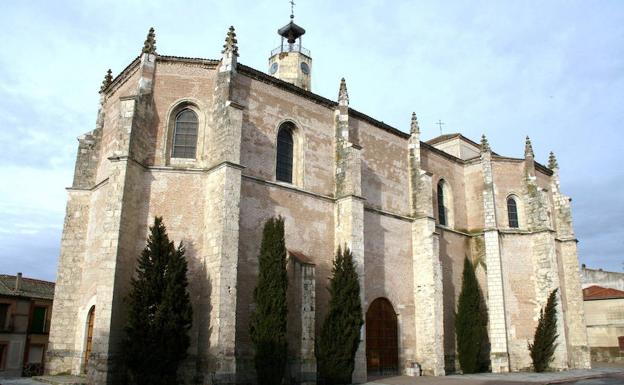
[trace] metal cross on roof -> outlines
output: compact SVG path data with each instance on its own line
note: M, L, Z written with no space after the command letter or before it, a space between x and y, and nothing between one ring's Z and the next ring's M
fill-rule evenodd
M442 125L446 124L444 123L440 120L439 121L435 123L435 124L439 126L440 131L440 135L442 135Z
M294 19L294 6L295 4L293 0L290 0L291 8L291 13L290 18L293 19Z

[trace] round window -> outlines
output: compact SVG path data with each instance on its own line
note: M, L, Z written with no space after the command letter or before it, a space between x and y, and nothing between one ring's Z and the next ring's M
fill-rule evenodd
M309 74L310 70L310 69L307 63L303 62L301 62L301 66L300 64L301 69L304 74Z
M278 63L276 62L272 64L270 68L270 74L272 74L272 75L276 73L278 69Z

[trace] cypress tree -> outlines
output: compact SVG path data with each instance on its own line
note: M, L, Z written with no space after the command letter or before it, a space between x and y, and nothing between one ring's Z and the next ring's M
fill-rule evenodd
M146 246L139 259L136 273L131 282L132 287L127 299L129 310L125 331L126 335L122 343L122 351L127 369L128 381L133 384L177 384L177 367L186 357L190 341L188 333L192 323L192 308L187 290L187 263L184 256L185 252L181 242L177 249L169 239L161 217L156 217L150 231Z
M342 384L350 384L354 367L355 356L360 340L360 330L363 324L363 317L360 296L360 288L357 274L351 251L346 246L343 253L339 247L333 262L332 275L329 286L330 300L328 313L323 323L316 350L319 372L327 385Z
M477 279L473 265L466 257L464 263L462 287L458 302L458 309L455 315L455 328L457 339L457 354L461 369L465 373L473 373L487 371L489 366L489 342L487 332L487 312Z
M282 217L268 219L264 226L259 259L259 273L257 285L253 294L256 307L251 317L250 324L250 332L255 351L254 361L257 375L258 385L280 385L284 376L287 357L287 301L286 296L288 283L286 267L286 250L284 236L284 222Z
M550 364L554 358L554 353L557 346L556 339L558 338L557 329L557 321L556 317L557 313L556 306L557 299L556 294L558 289L554 289L550 294L545 307L540 310L540 316L534 337L533 344L529 343L528 346L535 371L542 372L549 368Z

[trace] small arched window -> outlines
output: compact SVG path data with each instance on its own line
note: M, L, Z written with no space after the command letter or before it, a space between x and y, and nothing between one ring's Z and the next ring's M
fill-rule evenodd
M438 214L439 225L447 226L447 210L445 206L444 187L444 182L445 181L441 180L438 182L437 189Z
M507 208L509 227L512 228L518 228L519 226L518 215L518 210L516 201L513 197L509 197L507 200Z
M175 121L172 156L174 158L195 158L196 154L198 123L197 115L190 109L186 108L177 114Z
M290 122L286 122L280 126L278 133L277 140L276 172L276 180L289 183L293 183L293 151L294 143L293 136L294 124Z

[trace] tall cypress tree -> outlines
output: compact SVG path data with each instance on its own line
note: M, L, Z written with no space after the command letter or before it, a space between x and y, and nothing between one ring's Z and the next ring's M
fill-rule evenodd
M473 373L487 371L489 366L489 344L487 332L487 312L477 279L473 265L466 257L464 263L462 287L458 302L458 309L455 315L455 328L457 339L457 354L461 369L465 373Z
M540 316L534 337L533 344L529 343L528 346L535 371L542 372L549 368L550 364L554 358L554 353L557 345L556 341L558 337L557 330L557 314L556 305L557 299L556 294L558 289L554 289L550 294L545 307L540 310Z
M127 299L129 310L125 330L126 334L122 344L122 350L128 373L128 381L133 384L141 385L154 384L177 384L177 367L186 357L190 341L188 333L192 323L192 308L187 290L187 265L182 244L176 249L173 242L169 239L161 217L156 217L150 231L146 246L139 259L136 273L131 282L132 287Z
M355 356L360 340L360 330L363 324L363 317L360 296L360 289L358 277L351 251L345 247L344 253L339 246L334 260L329 288L330 296L329 310L321 328L320 336L316 349L319 372L327 385L342 384L350 384L354 367Z
M284 376L287 357L287 300L286 296L288 283L286 267L286 250L284 236L284 222L282 217L268 219L264 226L259 259L259 273L257 285L254 291L254 299L256 307L251 317L250 326L251 339L255 348L255 366L257 375L258 385L280 385Z

